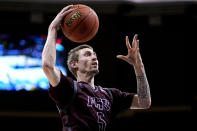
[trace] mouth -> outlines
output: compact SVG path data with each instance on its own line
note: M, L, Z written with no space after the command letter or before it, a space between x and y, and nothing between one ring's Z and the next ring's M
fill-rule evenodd
M92 65L97 66L99 64L97 62L93 62Z

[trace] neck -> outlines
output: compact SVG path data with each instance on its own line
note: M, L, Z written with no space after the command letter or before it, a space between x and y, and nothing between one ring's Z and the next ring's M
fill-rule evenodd
M94 83L94 75L91 75L87 73L78 73L77 76L77 82L78 82L82 81L87 83L94 89L95 88Z

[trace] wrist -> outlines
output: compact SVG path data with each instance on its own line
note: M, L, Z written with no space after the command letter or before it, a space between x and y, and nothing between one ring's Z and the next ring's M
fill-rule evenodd
M59 29L59 26L55 25L54 22L52 22L49 27L48 30L49 31L56 31L56 33Z
M140 62L141 63L135 64L133 65L134 69L139 69L144 68L144 64Z
M55 31L57 31L57 28L55 26L51 25L50 25L48 29L48 32Z
M144 73L144 65L142 64L137 64L139 65L134 65L134 68L136 76L142 76Z
M50 35L54 34L57 35L57 28L56 28L53 26L49 26L48 31L49 36Z

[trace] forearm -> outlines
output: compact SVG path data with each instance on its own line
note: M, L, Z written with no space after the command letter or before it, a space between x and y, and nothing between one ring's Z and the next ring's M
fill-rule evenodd
M151 104L151 97L150 92L149 85L146 75L143 63L141 62L142 63L137 65L139 66L134 67L136 75L137 81L137 90L139 105L144 108L149 108Z
M55 65L56 59L56 44L57 34L57 30L54 28L50 27L49 26L47 39L42 53L42 62L43 66L52 67L56 66Z
M118 55L117 58L124 60L134 67L135 73L136 73L137 81L137 93L138 94L134 95L132 102L131 109L146 109L150 107L151 103L151 98L149 86L144 67L139 50L139 40L137 40L137 33L133 38L132 44L132 48L127 35L126 38L126 44L128 51L128 55L124 56L122 55Z

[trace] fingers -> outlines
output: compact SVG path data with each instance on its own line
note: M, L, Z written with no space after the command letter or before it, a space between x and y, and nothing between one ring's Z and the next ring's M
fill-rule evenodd
M74 6L72 5L67 5L69 6L64 7L57 16L57 19L60 19L62 21L63 18L67 15L74 10ZM60 26L62 26L61 24L63 23L60 23ZM62 28L63 27L61 27L61 28Z
M74 8L70 8L72 9L65 10L61 15L64 17L74 10Z
M133 38L132 45L132 46L131 48L131 44L130 44L128 36L126 36L126 45L128 49L135 48L133 49L139 48L139 40L137 40L138 35L136 33Z
M131 47L128 36L126 36L126 45L129 50Z
M137 40L137 48L139 49L140 40Z
M137 40L137 48L139 48L139 40Z
M60 11L59 15L60 14L62 14L66 11L68 11L68 10L73 8L75 6L71 5L69 5L65 7Z
M133 48L137 48L137 39L138 35L136 33L133 38L132 45Z
M74 10L73 6L74 7L73 5L69 5L65 7L64 7L57 16L58 18L62 19L67 15Z

